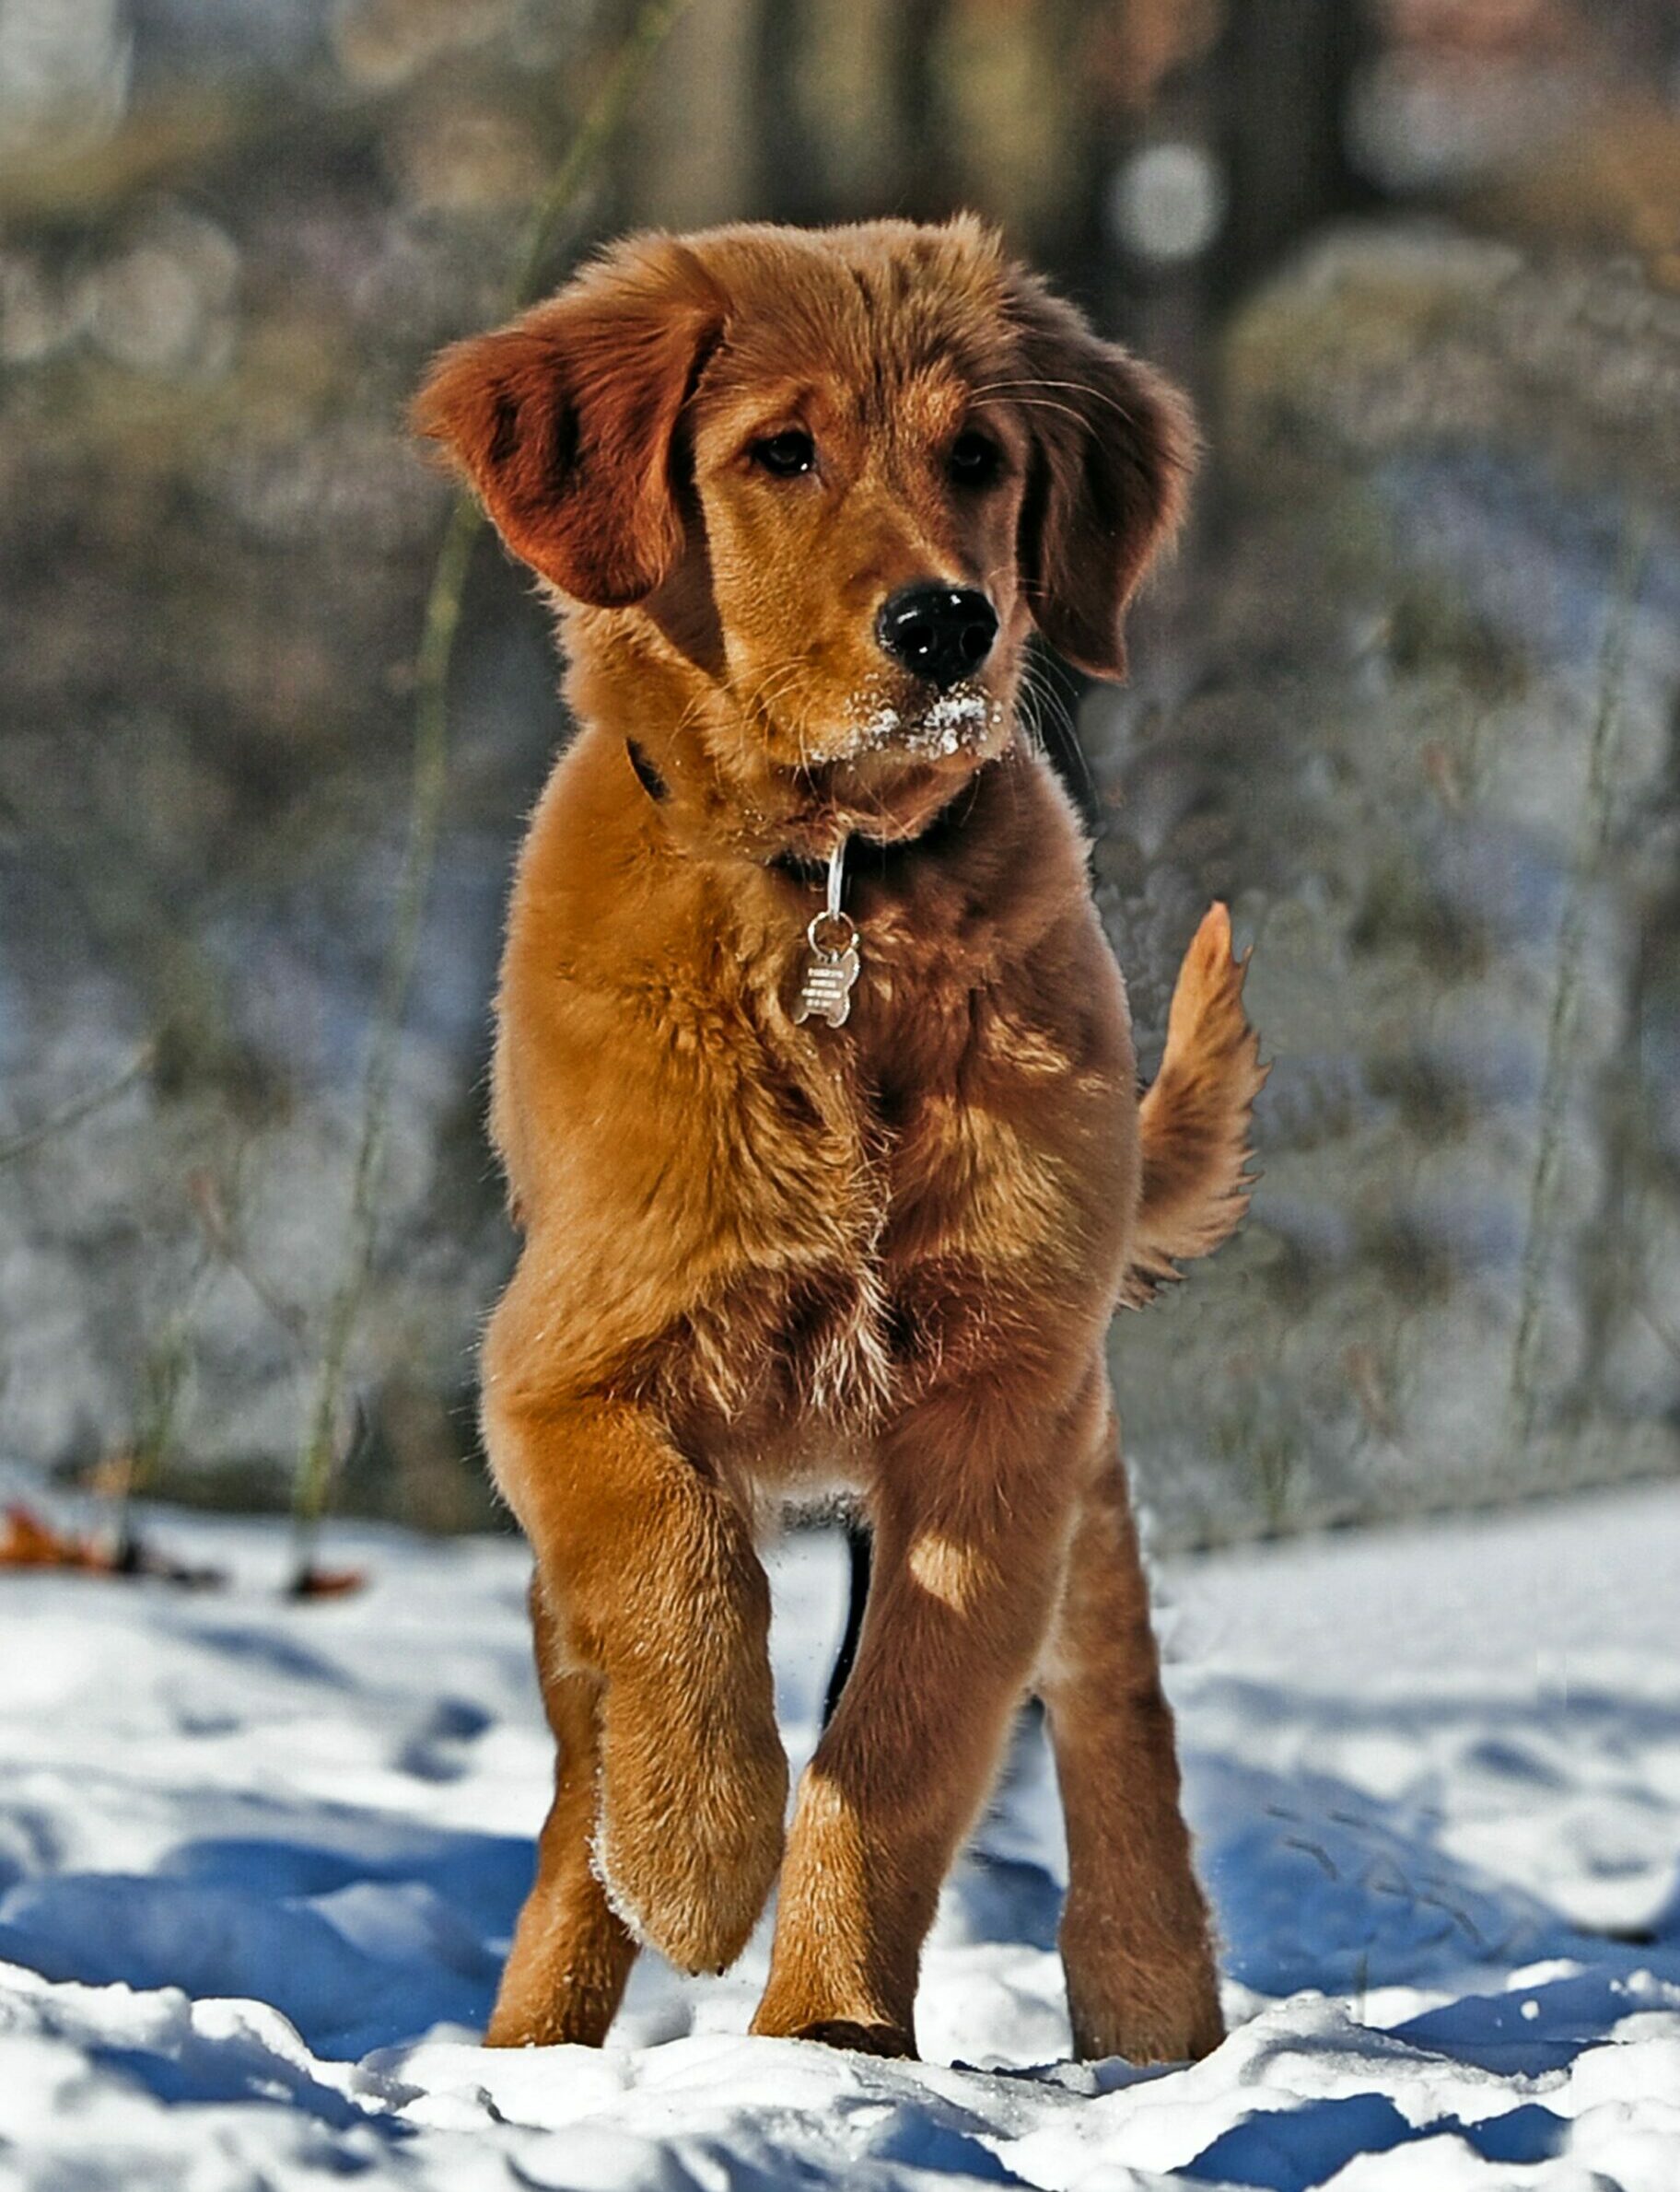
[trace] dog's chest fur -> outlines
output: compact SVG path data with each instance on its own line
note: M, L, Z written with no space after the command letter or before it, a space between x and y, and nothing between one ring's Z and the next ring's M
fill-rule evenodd
M867 1433L935 1379L997 1350L1056 1293L1058 1265L1088 1250L1087 1190L1056 1144L1092 1091L1078 1012L1025 996L1030 972L985 966L971 938L918 931L913 914L882 891L861 904L863 966L845 1026L789 1024L804 950L794 941L743 970L739 1003L755 1038L738 1102L725 1114L711 1161L737 1225L756 1247L720 1286L693 1301L648 1356L672 1410L705 1417L713 1443L728 1426L752 1440L762 1463L767 1444L796 1472L837 1436Z
M1078 826L1042 763L1018 755L988 774L952 839L887 869L860 854L846 903L859 929L862 967L844 1026L792 1020L820 886L745 864L682 856L619 753L585 740L546 794L521 866L504 972L493 1123L531 1238L531 1342L538 1355L563 1331L566 1356L550 1370L582 1391L631 1393L653 1405L694 1451L739 1450L756 1475L822 1470L935 1382L1046 1349L1058 1322L1105 1312L1136 1192L1135 1091L1122 989L1088 899Z

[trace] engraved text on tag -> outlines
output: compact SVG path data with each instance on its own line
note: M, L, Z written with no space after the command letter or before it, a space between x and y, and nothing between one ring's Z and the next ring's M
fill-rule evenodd
M839 1027L848 1019L852 992L858 976L860 962L856 943L842 951L832 951L814 946L805 969L793 1018L797 1024L820 1017L831 1027Z

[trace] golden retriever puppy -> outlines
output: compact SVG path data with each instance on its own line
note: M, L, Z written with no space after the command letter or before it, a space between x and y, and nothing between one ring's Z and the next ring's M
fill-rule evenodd
M1140 2060L1200 2055L1220 2038L1220 2011L1104 1367L1110 1314L1228 1234L1244 1207L1248 1108L1260 1079L1222 908L1207 918L1181 974L1163 1072L1139 1107L1125 990L1092 907L1077 819L1017 717L1023 647L1033 626L1088 671L1120 675L1124 605L1180 512L1193 440L1184 402L962 219L806 232L759 226L621 242L538 309L439 358L417 410L557 608L578 731L542 796L519 862L502 974L492 1119L524 1249L484 1347L484 1426L496 1481L532 1544L537 1661L558 1753L554 1798L488 2036L497 2045L601 2040L641 1941L694 1972L733 1960L781 1874L772 1969L754 2030L909 2054L919 1955L943 1876L983 1798L1022 1694L1044 1698L1066 1808L1071 1873L1061 1939L1077 2047ZM784 1831L787 1766L774 1716L760 1522L788 1497L838 1482L868 1504L877 1557L858 1660Z

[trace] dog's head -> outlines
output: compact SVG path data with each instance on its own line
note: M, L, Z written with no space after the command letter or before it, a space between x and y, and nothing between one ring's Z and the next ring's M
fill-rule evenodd
M729 705L693 711L698 737L722 720L754 769L825 781L831 797L896 805L893 787L963 775L1009 742L1023 643L1033 624L1072 662L1102 677L1123 671L1123 611L1151 554L1178 520L1193 444L1188 413L1175 391L1003 257L995 236L971 218L930 228L895 221L819 232L747 226L678 239L648 235L617 245L552 299L505 329L456 345L438 361L417 403L417 421L467 474L509 547L575 606L635 621Z

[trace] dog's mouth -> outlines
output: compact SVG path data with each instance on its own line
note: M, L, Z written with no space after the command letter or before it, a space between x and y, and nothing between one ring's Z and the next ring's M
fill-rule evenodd
M812 726L798 740L802 764L821 766L862 764L872 782L900 767L970 766L998 752L1009 739L1009 704L974 677L936 693L870 685L857 691L819 727Z
M976 682L966 682L945 692L918 710L887 701L867 708L855 727L848 759L883 751L898 751L916 760L928 761L978 755L987 751L1005 720L1004 703Z

